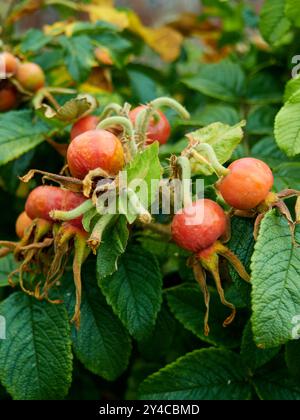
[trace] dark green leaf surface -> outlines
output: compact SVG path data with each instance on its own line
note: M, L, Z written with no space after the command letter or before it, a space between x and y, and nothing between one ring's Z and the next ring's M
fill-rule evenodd
M33 120L33 116L31 111L23 110L18 111L13 111L2 114L0 114L0 165L3 165L15 159L34 148L45 140L45 137L50 135L49 128L45 123L40 120L37 121Z
M129 237L129 233L125 216L120 216L118 220L104 232L102 242L97 252L97 277L99 281L103 278L107 276L112 275L118 268L118 262L119 258L125 251Z
M153 329L162 301L162 281L159 267L153 255L137 246L132 246L127 249L126 253L120 257L118 270L111 276L99 279L99 284L108 302L132 335L139 340L146 337Z
M168 302L172 312L176 319L183 324L185 328L192 332L199 338L204 341L213 345L222 346L230 348L237 347L240 343L239 331L240 323L238 317L230 327L224 329L223 323L230 313L219 301L219 297L216 291L211 290L210 315L210 319L209 323L211 330L207 338L204 333L204 319L206 311L203 294L197 285L183 286L169 290L167 294Z
M47 302L41 302L20 292L13 294L6 300L0 304L0 315L6 318L6 340L0 340L0 380L15 400L45 400L64 399L71 383L72 365L72 359L69 320L64 306L51 304Z
M72 338L75 354L88 370L110 381L114 380L123 373L127 367L131 351L131 345L130 338L125 328L107 304L105 299L101 292L97 286L95 278L95 271L92 263L86 265L82 275L83 283L83 291L81 311L81 325L79 331L73 330ZM72 281L72 274L65 277L66 286L64 288L64 299L67 306L70 318L73 315L75 303L75 291Z
M262 222L259 236L252 259L252 308L253 310L252 321L255 343L261 347L274 347L289 341L292 337L293 323L293 319L300 314L300 290L298 281L300 273L300 248L293 246L290 229L287 222L283 216L279 216L274 209L266 215Z
M152 400L246 400L250 398L251 394L251 388L247 380L248 373L239 356L227 350L213 349L204 349L202 350L197 350L181 358L152 375L143 382L140 388L140 398Z

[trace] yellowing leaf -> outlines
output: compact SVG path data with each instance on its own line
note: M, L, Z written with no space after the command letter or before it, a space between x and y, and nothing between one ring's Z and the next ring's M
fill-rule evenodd
M43 29L44 29L44 33L47 35L54 36L58 36L64 34L69 37L70 36L72 36L74 26L74 22L62 21L58 22L53 23L55 24L49 25L45 25Z
M122 11L106 6L98 6L94 3L89 5L84 5L80 8L88 13L92 22L95 22L99 20L103 20L117 26L122 30L127 29L138 35L155 51L166 61L174 61L179 56L183 37L178 31L169 27L151 28L144 26L137 14L132 11Z
M122 30L128 28L129 24L127 13L123 11L120 11L108 6L99 6L92 4L88 5L84 5L80 8L84 11L88 13L91 21L94 22L101 20L108 22L117 26Z
M153 28L149 28L144 26L139 18L134 12L130 11L128 14L130 25L129 30L137 34L154 50L161 55L162 59L166 61L173 61L179 56L182 42L183 42L183 37L180 33L173 29L169 27Z

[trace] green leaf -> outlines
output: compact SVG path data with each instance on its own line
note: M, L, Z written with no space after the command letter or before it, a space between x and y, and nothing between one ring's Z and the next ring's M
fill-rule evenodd
M275 180L274 184L277 191L281 191L285 189L290 188L300 190L300 162L292 162L290 163L284 163L276 167L273 171Z
M256 158L260 159L267 163L272 168L276 168L284 162L288 160L287 156L279 149L273 137L264 137L259 141L255 144L251 151L251 155Z
M31 165L35 152L34 150L30 150L30 151L26 153L19 158L12 161L7 164L0 167L0 177L3 182L3 188L11 194L15 194L20 185L20 181L19 177L23 175L30 169Z
M32 28L28 30L27 31L20 45L20 49L23 53L34 52L38 52L52 40L52 37L50 36L45 35L45 33L37 29Z
M124 169L127 175L127 186L135 191L142 205L147 209L148 209L156 197L155 198L154 183L157 190L162 174L162 169L158 155L159 153L159 146L158 142L156 142L146 148L142 153L138 153L132 162L129 163ZM128 203L128 196L121 195L119 205L122 210L128 208L126 214L127 219L130 224L132 224L138 216L130 212L130 207ZM143 181L146 188L139 187L141 181Z
M174 335L176 331L176 322L174 318L170 312L166 304L164 303L161 308L160 312L158 314L156 322L154 329L149 336L148 336L139 343L139 349L144 357L148 360L152 361L158 360L164 356L167 356L169 353L174 339Z
M162 280L160 270L156 260L151 254L142 249L138 246L132 246L120 257L118 271L111 276L98 279L99 284L108 302L132 335L139 340L145 338L153 329L162 301Z
M275 117L277 113L277 108L276 108L269 105L256 107L250 113L248 117L247 123L246 130L249 134L260 135L273 135L274 123Z
M10 254L5 257L0 259L0 287L8 286L9 285L8 278L9 274L13 272L17 267L17 263L15 261L13 254Z
M285 17L285 0L265 0L261 13L260 20L260 30L262 34L266 41L270 43L275 45L279 44L282 39L290 29L290 24L289 20Z
M300 8L300 0L285 0L286 4L285 9L287 17L298 27L300 27L300 18L299 14Z
M142 384L140 388L140 398L148 400L246 400L250 399L251 393L251 387L247 380L248 373L239 356L229 351L218 349L205 349L192 352L172 363L146 379Z
M250 269L251 259L254 249L254 243L255 245L253 229L254 230L253 220L237 217L233 217L231 223L231 238L228 244L228 246L241 261L249 274L250 274ZM225 294L228 300L238 307L243 307L250 306L250 300L251 286L241 278L233 267L229 263L229 272L233 283L227 290Z
M22 110L20 111L13 111L1 114L0 115L0 165L3 165L17 158L37 146L45 140L45 137L51 135L49 128L45 123L40 120L34 121L32 111Z
M290 158L300 153L300 121L299 117L300 109L300 100L296 100L295 95L293 95L290 99L281 109L277 115L275 121L275 138L278 145L280 149L286 153Z
M59 37L59 41L64 50L65 59L68 71L75 81L80 83L86 80L90 72L94 62L94 50L90 38L84 35L80 35L71 38L64 36Z
M105 230L101 244L97 252L97 277L100 282L100 278L101 279L111 275L118 269L118 265L119 257L125 252L129 236L126 218L123 216L119 217L117 222Z
M199 141L200 145L195 147L201 154L201 155L209 160L209 156L200 149L202 143L206 143L212 146L220 163L222 164L228 161L236 148L242 140L243 136L243 132L242 128L245 124L243 121L234 126L231 126L217 122L193 132L189 133L189 137ZM205 163L197 161L193 158L190 160L193 174L202 174L207 176L214 173L212 167Z
M223 327L224 320L229 316L229 311L220 302L219 296L215 290L210 290L211 294L210 311L210 318L209 323L211 331L207 338L204 333L204 319L206 311L203 294L197 285L190 285L172 289L167 292L168 303L172 312L176 319L184 325L184 327L193 333L202 340L213 345L231 348L237 347L240 343L239 332L239 328L240 324L238 320L228 328Z
M81 322L80 329L77 331L73 328L72 340L75 353L78 358L88 370L110 381L117 379L127 367L131 351L131 343L129 335L118 318L107 304L105 298L99 289L95 280L95 273L94 262L85 264L83 271L83 288L81 312ZM65 277L64 298L70 317L73 315L75 304L75 289L73 283L73 276L70 274Z
M300 248L293 245L292 241L290 228L285 218L273 210L266 214L262 222L258 239L252 259L252 307L253 311L252 320L253 331L256 344L263 348L275 347L288 341L292 338L293 322L294 317L300 315L300 290L298 282L300 271Z
M0 380L15 400L46 400L63 399L67 393L72 380L72 358L69 322L66 311L64 306L51 304L45 301L41 302L18 291L0 304L0 314L6 318L6 340L0 340Z
M216 64L209 64L202 66L197 75L183 80L183 83L192 89L200 92L210 97L230 102L235 102L245 93L245 75L240 65L231 61L226 59Z
M267 363L275 357L280 351L280 346L273 349L259 349L254 342L252 330L250 321L249 321L244 330L241 348L241 355L246 365L253 371L259 368Z
M263 104L282 103L282 89L276 78L272 74L266 73L258 73L248 81L246 97L248 102L251 104Z
M289 374L289 373L284 363L280 360L273 363L264 367L257 373L253 379L253 383L256 391L261 400L273 401L296 400L300 400L300 387Z
M126 62L127 57L132 53L132 44L123 36L114 32L110 31L105 31L95 37L95 40L102 46L106 47L110 52L114 62L118 67L122 67Z
M297 77L292 79L286 84L284 96L284 102L288 102L292 97L294 95L300 92L300 76Z
M291 376L297 380L297 383L300 384L300 341L299 339L288 342L286 345L285 359ZM297 330L298 335L297 336L299 335L300 327L300 316L297 321L299 325L295 324L294 326L298 331Z
M147 75L143 73L136 70L129 70L128 73L129 78L134 97L137 102L144 103L151 101L157 97L157 85L155 81Z
M241 119L241 117L237 110L233 106L229 105L221 104L210 104L205 107L199 114L193 115L191 122L187 121L190 126L190 124L197 126L202 125L200 126L205 126L213 123L218 122L225 124L232 125L238 124Z

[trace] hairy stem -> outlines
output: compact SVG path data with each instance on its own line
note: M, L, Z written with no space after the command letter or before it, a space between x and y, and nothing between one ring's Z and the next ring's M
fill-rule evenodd
M50 217L54 219L54 220L69 221L73 220L83 215L94 207L92 200L88 200L86 201L76 208L70 211L65 211L55 210L50 212Z
M90 237L87 242L88 246L92 249L93 253L96 254L97 250L101 243L103 234L105 230L109 225L116 217L116 215L107 214L102 216L95 226Z
M193 157L197 159L199 153L200 155L202 150L208 157L208 161L211 166L218 177L226 176L230 171L226 168L220 163L212 146L206 143L199 143L201 144L197 145L197 149L198 150L192 149L196 151L197 155L195 153Z

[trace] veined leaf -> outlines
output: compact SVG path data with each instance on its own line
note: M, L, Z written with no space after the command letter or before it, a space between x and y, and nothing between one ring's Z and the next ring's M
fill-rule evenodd
M156 319L162 303L162 280L160 270L155 258L148 252L142 249L138 246L132 246L123 254L119 260L119 269L111 276L99 278L99 284L108 302L132 335L139 340L144 338L150 334L155 324Z
M230 102L236 102L245 92L245 74L239 65L227 59L219 63L204 65L197 76L183 79L183 83L193 90L196 90L210 97Z
M283 360L279 359L272 363L264 367L256 373L253 379L253 383L256 391L260 399L269 401L300 400L300 387L297 383L289 374L288 370L285 365Z
M12 111L0 115L0 165L3 165L17 158L37 146L45 140L45 137L51 135L49 126L40 120L35 121L31 111L23 110L19 111Z
M285 0L265 0L261 13L260 20L260 30L265 40L271 44L279 44L283 37L288 31L290 28L290 21L286 18L285 11Z
M278 215L275 210L267 213L262 222L259 236L252 259L252 307L253 311L252 322L254 337L256 344L264 348L274 347L289 341L292 337L293 325L293 321L300 313L300 290L299 286L300 264L300 249L293 244L289 225L284 217Z
M294 97L299 94L296 92L289 100L281 109L277 115L275 121L275 138L278 145L280 149L284 151L290 158L300 153L300 122L299 118L300 108L300 98Z
M18 291L0 304L0 315L5 317L7 335L5 340L0 340L0 380L15 400L46 400L63 399L67 393L72 380L72 358L69 322L64 305L55 305L45 301L41 302Z
M117 222L108 228L104 233L102 241L98 249L97 254L97 276L99 282L101 279L111 275L118 269L118 262L121 255L125 252L129 236L129 233L125 216L120 216Z
M223 328L223 323L229 313L228 309L223 306L220 302L218 294L213 290L211 290L210 315L209 325L211 330L209 336L206 337L204 333L204 319L206 311L203 294L197 285L190 285L176 288L167 292L168 303L174 316L180 322L190 331L202 340L213 345L231 348L239 346L241 340L238 334L240 324L238 320L228 328Z
M247 380L248 372L240 357L234 353L230 351L218 349L204 349L192 352L172 363L146 379L142 384L140 388L140 398L151 400L246 400L250 399L251 393L251 387Z
M280 350L280 347L269 349L261 349L256 346L253 337L253 335L250 321L248 322L244 330L241 348L241 355L246 365L254 371L267 363L271 360L277 355Z
M131 344L130 337L120 321L107 304L104 297L99 289L95 280L95 275L94 262L85 264L82 275L83 281L83 290L81 312L81 325L78 331L73 330L72 338L75 354L88 370L108 380L112 381L119 377L127 367L131 351ZM63 286L64 298L70 316L74 314L75 300L75 291L72 275L66 275L64 281L67 286Z

